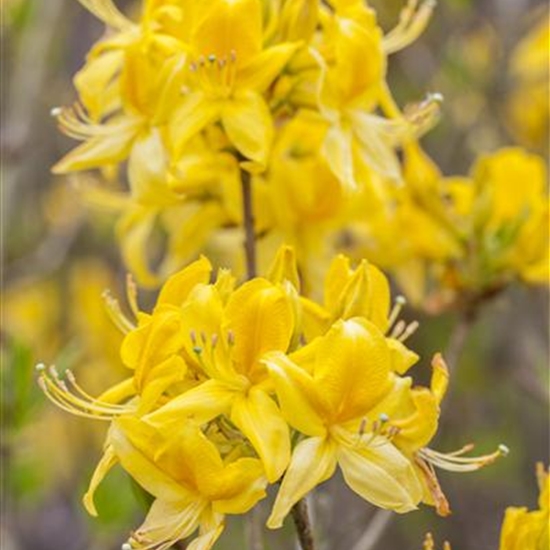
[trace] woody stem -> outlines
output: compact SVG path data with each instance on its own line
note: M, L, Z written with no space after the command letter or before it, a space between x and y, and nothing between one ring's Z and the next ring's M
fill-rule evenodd
M256 275L256 249L254 225L254 215L252 201L252 196L251 175L246 171L241 169L241 183L242 195L243 217L243 225L245 234L244 247L246 259L247 274L247 278L252 280Z
M311 521L308 509L308 505L305 496L295 504L292 509L292 517L295 524L300 545L302 550L315 550L315 546Z

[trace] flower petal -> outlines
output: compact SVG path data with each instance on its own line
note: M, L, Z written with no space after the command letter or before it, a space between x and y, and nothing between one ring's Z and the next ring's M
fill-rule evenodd
M89 514L95 517L98 515L93 498L97 488L106 475L110 470L118 461L117 457L112 446L110 444L105 447L104 453L96 467L90 481L89 486L83 498L83 504Z
M323 412L324 408L318 394L318 390L311 376L304 370L296 365L284 354L276 353L267 354L263 360L267 367L273 380L283 415L289 424L302 433L311 436L322 436L326 434L326 428L323 422Z
M264 279L257 278L244 284L230 296L226 309L226 330L231 330L234 335L234 344L232 356L237 371L250 377L254 374L254 369L258 367L257 362L263 353L270 351L286 351L292 337L294 326L294 319L291 301L284 290Z
M273 400L263 391L253 387L246 396L237 397L231 411L231 420L251 442L254 448L262 460L268 480L272 483L279 479L287 466L290 458L290 439L288 427L282 416L282 414Z
M330 405L332 421L340 423L363 416L389 391L391 385L390 368L390 354L382 333L371 323L360 318L347 321L341 321L335 324L324 337L319 340L314 376L315 384L323 390L323 396Z
M248 159L265 166L273 137L273 125L269 108L260 94L250 91L244 91L237 94L232 98L224 101L221 115L223 126L230 140L239 152Z
M228 413L232 402L235 397L235 390L224 382L216 380L208 380L175 398L146 417L148 423L160 429L176 428L180 425L191 420L199 424L205 423L222 414Z
M192 263L168 279L164 284L157 300L157 304L166 303L181 306L193 288L200 284L209 284L212 267L207 257L201 256L200 259Z
M330 439L318 437L306 439L299 443L294 450L291 461L278 493L270 516L267 522L267 526L272 529L281 527L284 519L294 504L303 497L317 485L331 477L336 467L336 447Z
M371 446L362 449L354 448L343 445L338 448L338 462L342 470L345 480L349 487L365 499L379 507L402 513L416 509L422 495L422 486L411 463L389 442L382 440L375 440Z

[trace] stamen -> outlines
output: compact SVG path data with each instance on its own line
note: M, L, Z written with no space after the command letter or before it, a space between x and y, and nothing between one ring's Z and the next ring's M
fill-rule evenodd
M398 295L395 300L395 303L390 313L388 320L388 330L391 328L397 319L403 307L406 303L406 299L403 295Z
M405 329L398 339L401 342L405 342L411 335L415 333L419 326L419 325L418 321L413 321L408 325L407 325Z
M109 290L105 290L102 295L106 308L108 314L113 323L125 334L127 334L135 329L136 325L130 321L122 311L119 304L118 300L112 296Z
M133 277L129 272L126 277L126 288L127 300L131 310L133 314L137 319L139 312L139 308L137 298L137 286Z
M461 456L466 452L470 451L474 445L467 445L457 451L449 453L442 453L428 448L424 448L418 451L418 455L431 464L445 470L460 472L468 472L477 470L492 463L500 457L506 457L510 450L504 445L500 445L495 452L486 455L475 457L467 457Z
M45 395L55 404L60 408L73 414L87 418L103 420L111 420L117 416L131 412L135 409L132 406L115 404L103 402L91 396L78 385L74 376L70 370L66 372L69 383L77 394L73 393L60 377L54 365L48 369L42 364L37 364L36 369L39 374L38 382Z
M383 39L383 48L386 54L390 54L394 53L406 47L416 40L423 32L427 26L430 20L436 4L435 0L426 0L419 6L418 0L410 0L401 12L398 24Z
M399 320L395 325L392 331L389 336L391 338L398 339L401 334L405 331L407 325L406 324L403 320Z
M227 335L227 342L230 347L232 347L235 343L235 336L233 331L232 330L228 330Z

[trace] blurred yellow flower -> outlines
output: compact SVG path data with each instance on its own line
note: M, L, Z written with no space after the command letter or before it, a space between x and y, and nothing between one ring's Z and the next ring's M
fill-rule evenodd
M550 484L550 475L541 462L537 466L537 478L539 486L539 510L529 511L524 507L510 507L506 510L501 532L500 545L500 550L546 550L550 545L549 532L550 518L549 514Z

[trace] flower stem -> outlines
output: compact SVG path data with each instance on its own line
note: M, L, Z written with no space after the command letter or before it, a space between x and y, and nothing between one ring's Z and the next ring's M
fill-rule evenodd
M241 169L241 183L242 195L243 217L243 224L245 236L244 246L246 258L247 278L252 280L256 275L256 248L254 226L254 215L252 201L252 196L251 175L246 171Z
M292 515L296 528L300 545L302 550L315 550L315 546L311 522L309 515L308 507L306 499L302 498L292 507Z

